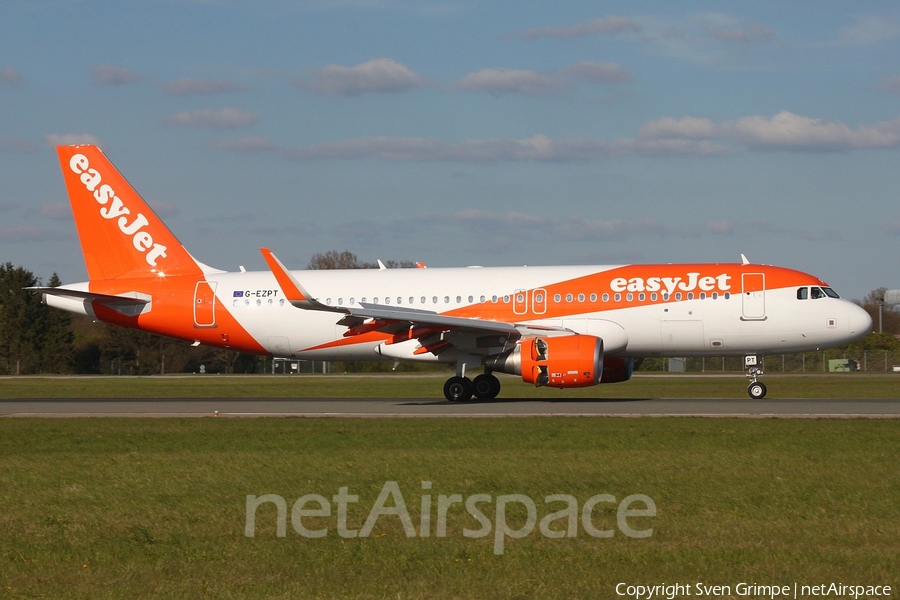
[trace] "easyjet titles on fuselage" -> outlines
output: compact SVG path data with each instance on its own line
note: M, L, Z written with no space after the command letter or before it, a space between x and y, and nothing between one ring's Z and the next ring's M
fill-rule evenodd
M626 278L621 277L610 280L610 289L614 292L657 292L662 291L669 294L678 291L688 292L698 290L707 292L718 291L723 292L731 290L730 280L732 276L724 273L714 276L702 276L696 272L686 273L687 280L680 276L674 277L650 277L645 279L641 277Z
M147 219L141 212L137 214L132 222L128 223L127 216L131 211L116 194L113 188L107 184L101 184L102 176L95 169L91 168L87 157L82 154L75 154L70 159L69 166L72 171L80 176L80 180L87 190L93 193L94 199L102 206L99 211L101 216L105 219L110 220L118 217L117 223L120 231L127 236L132 236L132 244L139 252L146 252L145 260L148 264L155 267L159 258L165 258L167 247L153 241L153 236L142 228L150 224ZM111 199L112 203L106 206Z

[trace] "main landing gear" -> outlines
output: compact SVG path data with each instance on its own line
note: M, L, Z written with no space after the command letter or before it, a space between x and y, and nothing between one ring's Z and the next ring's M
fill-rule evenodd
M470 400L474 396L479 399L493 399L499 394L501 386L500 382L496 376L489 372L476 376L473 381L463 376L455 376L448 379L444 385L444 394L447 399L452 402L465 402Z
M758 381L758 377L763 375L762 362L763 357L759 357L755 355L745 356L745 367L749 370L747 375L750 380L748 388L748 393L751 398L758 400L764 398L767 392L767 387L763 382Z

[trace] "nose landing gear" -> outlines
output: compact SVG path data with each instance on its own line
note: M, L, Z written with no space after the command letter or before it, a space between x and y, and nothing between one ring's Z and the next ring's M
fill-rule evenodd
M747 390L750 397L756 400L764 398L767 392L767 387L763 382L758 381L758 377L763 375L762 361L763 357L759 357L755 355L745 356L745 366L748 370L747 376L751 380Z

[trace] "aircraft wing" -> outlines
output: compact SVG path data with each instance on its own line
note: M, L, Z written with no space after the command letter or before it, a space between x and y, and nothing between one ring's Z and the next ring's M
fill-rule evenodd
M269 249L260 249L288 301L299 308L342 313L344 317L337 323L349 328L343 336L350 337L378 331L393 336L387 344L414 339L418 339L423 349L437 353L453 345L460 347L477 346L479 336L503 337L507 342L532 335L571 334L571 330L473 318L449 316L432 311L402 307L391 307L363 302L354 307L334 307L323 304L311 296ZM453 331L454 344L446 343L444 334Z

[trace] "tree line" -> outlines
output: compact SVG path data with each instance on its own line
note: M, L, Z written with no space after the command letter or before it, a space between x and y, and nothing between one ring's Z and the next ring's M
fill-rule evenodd
M111 326L86 317L43 306L40 294L23 289L43 285L42 280L30 271L9 262L0 265L0 375L53 374L106 374L139 375L194 372L221 373L266 373L269 363L267 358L204 346L193 347L185 342L134 330ZM786 370L822 371L821 360L843 357L879 361L881 355L890 354L892 365L900 361L900 310L885 306L881 308L884 334L873 333L848 346L830 350L825 354L789 355L790 359L768 358L777 362L768 369L780 367L783 363ZM335 269L380 268L378 264L361 261L353 252L333 250L313 255L306 269ZM878 288L856 303L869 312L877 330L879 319L879 302L886 288ZM383 370L390 367L390 363L368 362L347 362L335 366L333 370L350 371ZM417 266L412 261L385 261L385 266L392 268L408 268ZM663 368L651 359L639 365L642 370ZM45 285L56 287L62 283L54 272ZM707 359L706 370L714 370L718 359ZM721 363L731 370L741 370L740 364ZM416 364L403 367L414 369Z

